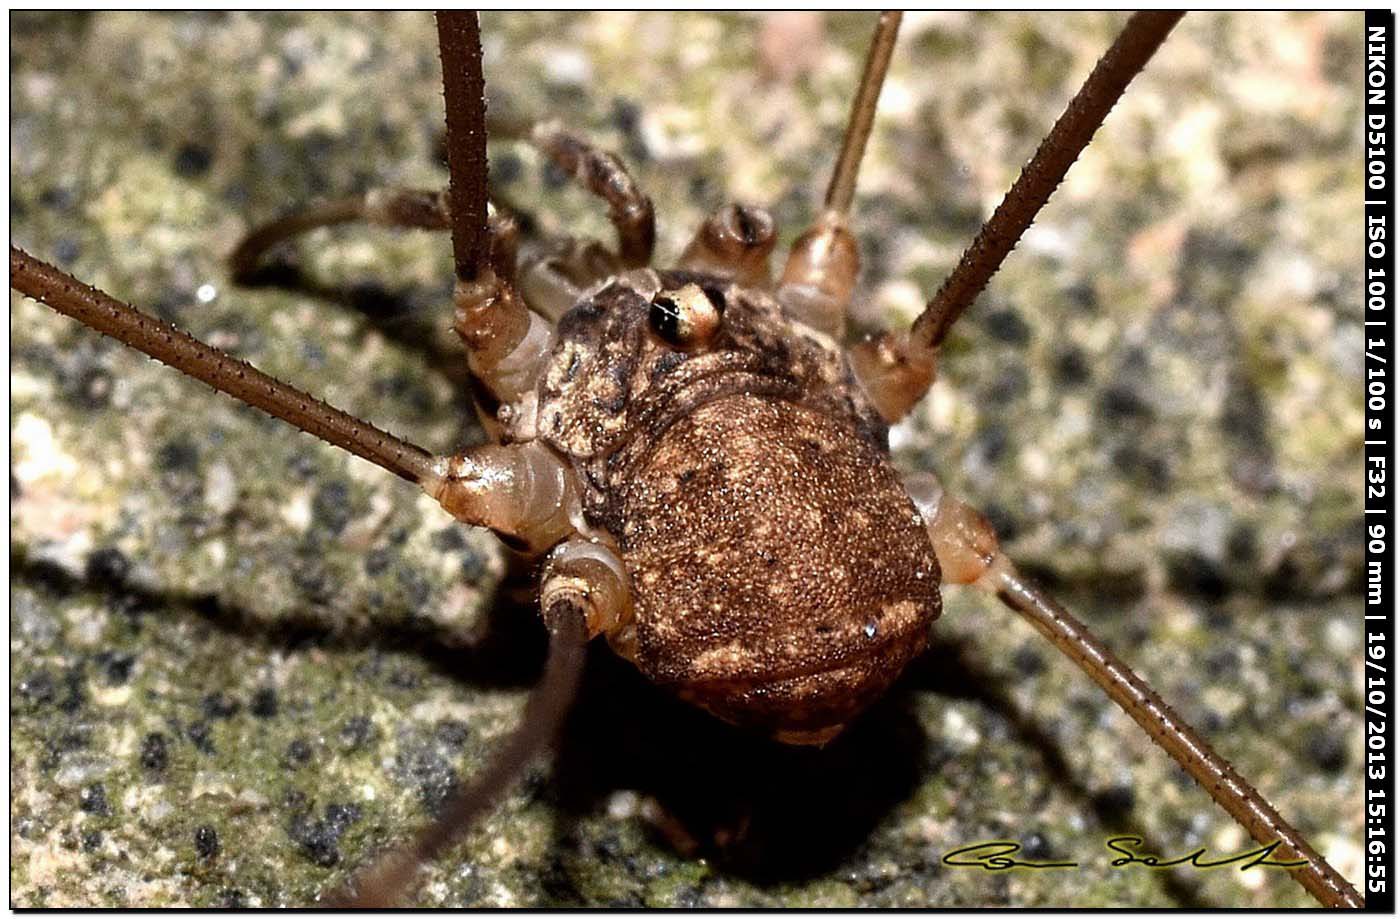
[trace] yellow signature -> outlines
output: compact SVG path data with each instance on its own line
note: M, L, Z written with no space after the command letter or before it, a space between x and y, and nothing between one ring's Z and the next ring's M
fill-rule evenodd
M1282 842L1278 841L1233 855L1212 859L1208 858L1206 847L1200 847L1186 854L1172 858L1138 851L1145 841L1140 836L1124 835L1105 840L1105 848L1119 855L1109 863L1111 867L1120 868L1132 865L1163 869L1184 866L1205 870L1238 864L1241 871L1256 867L1297 868L1306 864L1305 860L1280 861L1270 858ZM951 850L943 856L942 863L955 867L972 867L994 872L1016 869L1068 869L1080 867L1080 863L1071 861L1032 861L1014 857L1022 850L1022 846L1014 841L996 840L977 843Z

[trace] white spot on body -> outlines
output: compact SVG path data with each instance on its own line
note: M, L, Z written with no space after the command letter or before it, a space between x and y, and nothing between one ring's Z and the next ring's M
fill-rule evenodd
M706 651L697 656L694 661L695 669L701 673L724 673L733 672L744 659L744 647L742 643L736 641L723 646Z
M197 288L196 293L196 299L203 304L207 304L216 299L218 292L217 288L211 283L204 283Z

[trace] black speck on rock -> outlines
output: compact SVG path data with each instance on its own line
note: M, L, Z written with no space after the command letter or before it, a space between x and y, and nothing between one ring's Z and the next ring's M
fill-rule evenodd
M1029 858L1035 860L1042 860L1053 856L1052 846L1048 839L1042 834L1038 832L1033 832L1022 840L1024 854Z
M39 192L38 200L41 206L62 213L70 211L74 208L77 202L77 195L72 189L61 186L50 185Z
M541 171L541 178L544 185L547 189L556 190L563 188L570 182L570 174L550 160L544 160Z
M1224 647L1213 650L1202 658L1203 669L1207 677L1214 680L1220 679L1238 669L1240 665L1239 656L1232 648Z
M371 747L377 740L379 731L369 717L362 715L348 717L342 725L338 735L340 748L347 753L356 752Z
M300 481L308 481L316 474L317 468L315 462L308 453L298 453L292 457L288 464L288 468L294 478Z
M109 547L97 549L90 553L85 562L85 577L89 582L100 585L119 585L124 583L131 569L131 562L119 549Z
M1028 676L1034 676L1046 670L1046 664L1042 655L1037 649L1029 646L1023 646L1013 655L1012 662L1019 673Z
M1135 796L1132 786L1120 785L1104 790L1093 797L1093 805L1101 823L1110 828L1121 825L1130 814L1135 803Z
M980 454L980 458L988 464L994 464L1006 454L1007 449L1010 444L1010 439L1006 428L998 423L992 423L987 425L985 429L974 443L972 449Z
M999 538L1004 543L1008 543L1016 538L1019 533L1019 528L1015 518L1005 506L995 501L987 501L982 510Z
M1315 730L1307 737L1306 746L1309 758L1325 771L1332 773L1341 772L1348 762L1348 748L1335 733L1320 728Z
M94 660L106 682L111 686L120 686L128 682L132 674L135 661L134 655L127 653L111 651L104 651L96 655Z
M201 702L201 709L206 718L210 720L227 720L240 711L241 705L236 699L221 692L206 695Z
M194 844L197 855L204 860L210 860L216 857L220 851L220 844L217 832L214 827L206 824L196 828L194 832Z
M109 816L111 812L104 785L98 782L83 787L79 793L79 806L84 812L98 816Z
M212 162L212 155L208 148L195 143L186 143L180 147L176 154L173 165L175 173L184 178L197 178L205 174L209 169Z
M1069 285L1064 291L1064 295L1069 301L1082 310L1088 312L1097 311L1099 304L1098 295L1092 284L1085 282Z
M156 773L162 772L167 768L169 760L168 741L165 735L159 732L151 732L146 735L142 742L140 754L140 762L143 768Z
M77 712L83 706L87 699L87 695L82 663L78 663L64 673L63 679L64 693L58 704L61 711L70 714Z
M1155 414L1150 406L1131 388L1121 385L1116 385L1110 387L1101 394L1098 404L1099 411L1104 420L1111 423L1135 420L1151 420Z
M332 536L338 536L353 516L350 504L350 494L348 485L341 481L332 481L321 486L313 496L312 505L313 517L319 526Z
M197 445L187 439L180 438L167 442L158 449L156 456L156 466L162 470L169 472L183 472L187 473L196 471L199 463L199 451Z
M1189 551L1174 554L1167 560L1167 573L1171 585L1183 593L1210 601L1221 600L1229 590L1224 570L1213 560L1197 552Z
M275 717L279 710L279 700L276 690L270 687L262 687L255 691L250 702L250 711L255 717L265 719Z
M53 250L55 262L64 267L70 267L76 262L81 253L81 248L77 241L68 237L61 237L54 244Z
M21 679L17 687L20 696L30 707L37 708L53 703L58 693L56 680L48 670L39 670Z
M405 745L395 758L392 773L397 780L416 789L420 800L430 813L436 815L442 806L458 787L459 781L451 759L442 754L435 743L418 741Z
M518 180L523 173L524 169L523 162L520 156L511 151L506 151L499 154L492 154L489 165L491 186L496 187L507 185Z
M245 896L241 890L234 888L226 888L219 893L218 902L219 907L225 909L242 909L245 905Z
M1148 487L1164 492L1171 484L1173 477L1170 465L1162 456L1147 452L1135 444L1130 443L1122 446L1113 452L1112 461L1123 475Z
M430 540L434 548L446 552L464 548L468 545L461 527L453 525L443 528L433 533Z
M185 729L186 736L200 753L213 754L215 749L212 739L212 730L210 724L206 721L201 720L189 724Z
M1001 369L990 383L987 392L989 403L997 405L1006 405L1024 396L1029 389L1029 377L1025 368L1015 363Z
M1259 542L1257 532L1253 526L1241 523L1232 530L1227 539L1226 550L1228 560L1237 565L1244 565L1253 564L1258 557L1259 551Z
M469 726L465 722L455 719L443 719L436 724L434 731L435 738L444 745L455 750L460 750L465 744L471 733Z
M94 830L83 833L81 839L81 847L84 852L93 852L100 848L104 838L102 832Z
M621 97L616 97L612 100L611 111L611 120L618 130L626 135L636 132L640 126L642 111L639 105L632 100Z
M420 686L421 679L418 673L402 668L396 668L388 674L387 681L390 686L397 689L413 690Z
M80 371L67 391L68 398L79 407L88 410L101 410L108 406L114 385L113 377L108 371L100 367L91 366Z
M331 804L326 807L323 818L314 819L309 812L303 811L294 814L288 826L288 835L297 843L304 855L317 865L324 867L335 866L340 860L339 843L346 829L361 818L360 808L352 804Z
M311 558L299 558L292 566L291 576L293 585L308 601L315 603L327 603L331 600L333 591L332 580L320 562Z
M1077 386L1088 382L1091 377L1091 370L1084 352L1076 346L1071 345L1063 348L1055 355L1052 366L1056 381L1065 386Z
M332 803L325 808L325 818L328 824L342 832L351 825L359 820L361 816L361 811L358 805L351 803L342 804Z
M366 554L364 561L364 569L366 574L371 577L378 577L387 571L394 562L395 554L390 547L377 547Z
M399 569L397 581L404 595L404 601L410 610L419 610L426 606L431 594L431 588L425 578L415 570L406 566Z
M59 752L68 752L90 748L92 739L92 730L90 726L85 724L79 724L74 729L63 731L49 741L50 748Z
M481 584L490 572L489 561L485 555L468 545L463 553L461 569L463 578L470 584Z
M296 738L289 743L282 758L283 764L289 768L295 769L306 765L313 759L313 747L306 738Z
M983 325L994 339L1016 346L1024 346L1030 342L1030 328L1017 312L1010 309L1001 309L986 314L983 320Z

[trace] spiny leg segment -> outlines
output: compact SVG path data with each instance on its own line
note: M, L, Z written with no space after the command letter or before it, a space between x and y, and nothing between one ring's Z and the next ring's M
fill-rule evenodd
M1006 195L907 334L887 333L857 345L851 352L851 364L883 416L892 423L901 419L924 397L934 378L937 351L954 323L979 294L1024 233L1134 77L1141 71L1184 13L1172 11L1135 12L1068 105Z
M544 343L548 342L547 323L527 309L507 279L497 277L487 263L486 121L479 24L475 13L441 12L437 14L446 104L451 182L449 194L456 274L457 329L467 345L474 369L500 395L534 380L535 366L514 366L525 350L527 362L535 360L534 338L544 330ZM353 878L348 889L333 896L331 901L360 906L397 904L413 889L419 869L457 840L514 784L530 761L552 742L577 691L588 637L588 608L574 593L558 593L542 612L550 634L550 652L545 677L530 695L520 726L505 740L473 782L449 798L438 817L404 846ZM494 502L495 482L487 475L469 475L471 501ZM507 340L519 326L520 312L526 324L512 343Z
M988 592L1019 614L1096 683L1159 746L1173 758L1214 800L1262 846L1278 845L1270 860L1298 862L1291 875L1319 902L1330 907L1363 907L1364 899L1250 783L1141 678L1041 587L1020 574L1002 549L987 518L946 492L932 475L923 473L905 476L906 487L927 524L946 583L967 584Z
M562 463L539 445L481 446L454 456L436 456L419 446L384 431L199 340L168 323L144 313L12 245L10 252L10 279L12 288L197 380L418 485L464 524L486 527L513 543L539 552L551 546L567 528L567 481Z
M326 905L356 908L382 908L399 906L414 886L419 869L439 856L484 814L507 792L542 748L550 745L577 692L583 669L588 635L585 628L586 609L562 599L544 612L550 635L549 654L543 678L529 696L518 728L499 745L487 766L474 777L470 786L451 796L437 818L404 847L382 858L357 876L349 887L327 897Z
M449 230L450 220L446 199L441 192L412 189L385 188L372 190L361 196L349 196L306 206L257 228L241 241L229 258L231 272L236 282L246 283L256 278L262 256L273 247L315 229L355 222L363 222L396 228L438 230Z
M420 485L463 522L486 527L536 553L554 543L567 528L567 480L556 457L533 444L479 447L455 457L440 457L351 416L81 282L12 245L10 255L11 287L234 397ZM418 834L410 846L366 874L350 898L376 902L397 901L407 893L420 865L452 843L512 784L526 764L551 741L574 695L582 665L589 613L574 593L563 592L544 613L551 636L550 660L544 680L527 701L524 721L478 778L447 801L440 818ZM455 261L458 271L458 323L473 357L498 353L508 359L520 342L502 344L502 329L509 330L512 308L525 309L493 272L484 182L469 181L454 187L465 188L466 210L457 212L458 195L452 197L454 238L473 250ZM476 85L480 85L480 47L474 15L446 14L445 31L456 35L444 41L444 59L448 69L476 66ZM484 126L484 104L479 91L464 98L449 78L448 110ZM475 146L484 165L485 133L467 131L465 143ZM462 288L478 292L464 321ZM499 383L500 373L486 377Z
M908 476L908 490L924 514L947 582L972 584L991 593L1024 618L1082 670L1263 846L1279 843L1278 860L1299 859L1293 878L1326 906L1361 907L1365 903L1355 889L1220 755L1129 667L1120 660L1045 591L1020 575L1000 549L994 532L983 516L946 494L930 475ZM906 335L885 335L852 348L851 363L882 414L891 422L899 420L924 396L933 378L936 351L952 326L980 292L1038 213L1130 82L1145 65L1184 14L1180 12L1135 13L1063 113L987 223Z
M15 289L210 386L417 484L432 477L434 458L426 450L383 431L198 340L170 324L143 313L12 245L10 249L10 284Z

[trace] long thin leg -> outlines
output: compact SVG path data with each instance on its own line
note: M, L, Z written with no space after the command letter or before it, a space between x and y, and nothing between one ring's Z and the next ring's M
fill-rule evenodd
M515 546L537 552L548 548L573 529L568 519L569 479L563 464L549 449L534 443L507 446L485 445L455 456L434 456L424 449L381 430L194 338L176 327L144 313L12 246L10 251L11 287L216 389L419 485L462 523L489 528Z
M1025 619L1076 664L1162 748L1188 772L1196 782L1262 846L1280 844L1269 857L1273 861L1300 861L1301 865L1289 873L1323 906L1361 908L1366 904L1358 893L1274 807L1129 667L1097 640L1088 629L1038 586L1023 578L1003 555L989 572L985 587Z
M347 888L328 897L327 905L355 908L385 908L399 905L411 889L419 869L457 840L513 786L536 755L552 743L577 692L584 663L587 639L584 608L562 599L544 613L550 632L550 650L543 679L530 695L516 731L499 746L492 759L472 783L447 801L438 817L401 850L383 858L352 880Z
M532 389L552 338L547 321L530 311L509 278L499 275L491 264L489 242L485 104L479 24L475 12L437 12L440 53L443 71L450 181L448 194L456 280L454 291L454 327L466 345L470 367L499 400L516 400Z
M436 14L446 109L447 155L449 170L449 198L455 274L460 283L476 282L487 266L487 210L488 204L485 102L479 22L475 12L440 12Z
M1062 114L1013 185L909 331L908 336L889 334L857 346L852 361L865 367L861 373L868 391L878 392L886 420L898 421L923 397L933 379L935 353L953 325L982 290L1024 233L1132 80L1148 62L1184 13L1165 11L1135 13Z
M357 222L397 229L417 229L444 232L452 227L447 193L439 191L387 187L372 189L363 195L330 200L301 208L254 229L239 244L229 258L231 271L235 281L245 284L256 277L262 258L270 249L315 229ZM493 207L487 214L492 266L500 274L511 275L518 233L514 218Z
M859 169L873 124L879 97L892 55L903 13L888 10L880 15L868 52L860 84L853 102L846 133L825 197L825 209L848 215L852 205Z
M945 494L932 475L906 475L906 487L925 518L946 582L972 585L992 594L1024 618L1081 669L1262 846L1276 845L1268 857L1275 862L1297 861L1292 877L1324 906L1361 908L1365 903L1355 889L1275 810L1271 804L1130 668L1046 592L1020 575L999 546L996 536L986 518L957 499Z
M902 18L899 12L883 12L878 19L836 165L827 190L822 214L792 247L776 296L790 317L840 340L844 334L846 315L860 267L858 248L848 225L858 171L872 127L879 96L888 68Z
M210 386L262 410L313 435L416 483L433 476L433 458L427 451L383 431L198 340L162 320L151 317L11 245L10 252L10 284L15 289Z

